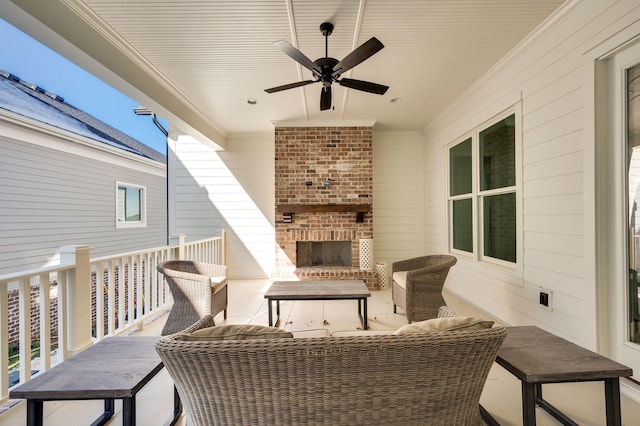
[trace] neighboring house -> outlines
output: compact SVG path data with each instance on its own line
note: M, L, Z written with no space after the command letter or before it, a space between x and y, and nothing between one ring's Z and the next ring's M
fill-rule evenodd
M166 182L166 160L165 156L69 104L60 97L5 71L0 71L0 231L0 274L27 270L58 262L58 248L67 245L90 245L92 257L127 252L167 244Z

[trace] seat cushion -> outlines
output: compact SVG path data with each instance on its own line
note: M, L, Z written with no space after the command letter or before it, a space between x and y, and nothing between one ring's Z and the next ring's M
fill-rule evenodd
M494 322L474 317L448 317L446 318L436 318L409 324L398 329L394 334L408 334L417 333L440 332L467 331L472 330L479 330L493 327Z
M214 294L218 292L227 285L227 277L223 276L216 276L210 278L210 283L212 287L214 290Z
M329 337L330 335L328 329L312 329L308 330L292 331L293 337L296 338L314 338Z
M406 289L407 271L399 271L393 273L392 276L393 281L399 286L404 289Z
M176 336L176 340L191 341L206 341L229 340L269 339L280 338L293 338L293 334L287 331L277 328L258 325L220 325L201 329L190 333L186 333Z

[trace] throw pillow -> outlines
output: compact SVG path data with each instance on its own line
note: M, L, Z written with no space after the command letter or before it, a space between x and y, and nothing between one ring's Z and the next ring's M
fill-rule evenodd
M207 341L230 340L268 339L281 338L293 338L293 334L284 330L277 328L258 325L223 325L204 328L190 333L186 333L176 336L176 340L189 341Z
M409 324L398 329L394 334L408 334L415 333L440 332L479 330L489 328L493 326L494 322L473 317L449 317L447 318L436 318Z

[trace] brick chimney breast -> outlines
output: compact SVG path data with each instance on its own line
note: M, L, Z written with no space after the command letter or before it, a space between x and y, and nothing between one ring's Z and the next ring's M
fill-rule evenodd
M281 278L294 274L301 279L364 279L369 287L375 287L375 272L359 270L359 240L373 238L372 200L373 190L372 147L372 126L354 126L350 127L275 127L275 164L276 238L277 244L276 277ZM321 267L317 268L296 268L296 245L298 241L351 241L351 266L346 268ZM287 206L302 206L302 210L288 216ZM355 206L362 210L356 214ZM331 208L336 205L340 208Z

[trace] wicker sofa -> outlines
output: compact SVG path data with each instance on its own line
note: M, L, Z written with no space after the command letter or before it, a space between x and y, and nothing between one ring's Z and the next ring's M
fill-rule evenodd
M185 334L193 335L214 324L208 316L185 332L161 338L155 346L164 364L175 383L187 413L187 425L404 425L482 425L479 409L479 399L489 371L506 333L501 326L479 330L448 332L425 332L397 335L360 332L355 336L300 338L262 338L251 340L183 341Z

